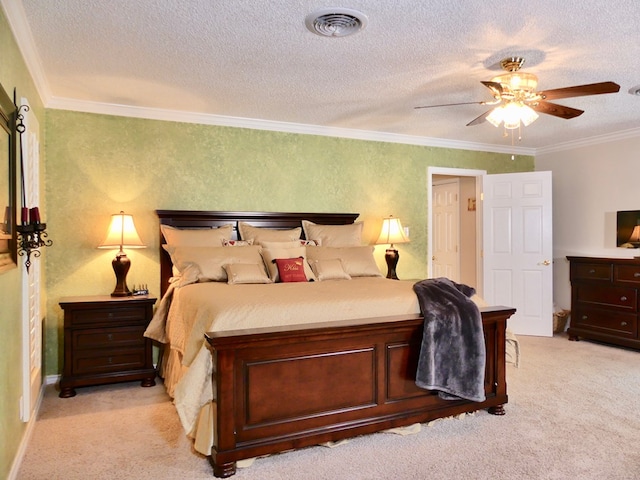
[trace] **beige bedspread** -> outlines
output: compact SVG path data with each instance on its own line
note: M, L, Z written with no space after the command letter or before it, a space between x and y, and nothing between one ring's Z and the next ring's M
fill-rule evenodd
M184 428L195 440L195 449L208 456L212 443L211 407L216 398L211 380L212 368L211 354L205 346L204 332L222 331L261 327L294 325L339 320L419 313L419 305L412 287L414 282L391 280L380 277L361 277L350 280L302 283L250 284L230 285L218 282L199 283L169 289L144 335L166 344L170 347L169 365L165 365L165 382L174 402Z

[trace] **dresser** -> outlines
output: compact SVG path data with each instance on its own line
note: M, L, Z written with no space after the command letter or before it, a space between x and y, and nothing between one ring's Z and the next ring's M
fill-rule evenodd
M570 326L567 331L571 340L577 340L581 337L633 348L640 349L640 338L638 328L640 293L640 260L628 259L569 256L571 288L572 292Z
M146 296L118 297L104 296L64 297L59 303L64 312L64 362L59 397L66 398L76 395L75 387L139 380L144 388L155 385L156 372L153 365L152 350L152 341L142 336L153 315L153 305L157 299Z

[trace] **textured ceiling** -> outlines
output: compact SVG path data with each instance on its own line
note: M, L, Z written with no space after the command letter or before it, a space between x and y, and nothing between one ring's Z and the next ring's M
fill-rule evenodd
M437 1L433 0L351 0L347 1L263 0L1 0L13 29L28 23L32 36L15 33L47 106L108 112L120 105L143 117L145 112L181 112L176 118L216 119L211 123L237 125L250 118L254 125L274 126L303 132L307 126L338 135L351 130L376 138L414 136L429 144L456 142L511 148L534 152L567 142L578 143L601 137L640 136L640 96L630 94L629 89L640 85L640 10L636 0ZM538 75L540 90L613 80L621 86L620 93L559 100L555 102L586 111L582 116L569 120L544 115L522 132L522 141L503 136L503 130L486 123L471 127L464 126L489 107L477 105L415 110L416 105L492 100L488 90L480 82L499 73L499 60L513 54L526 58L523 70ZM366 28L353 36L329 39L312 34L305 26L306 15L323 7L346 7L363 12L369 19Z

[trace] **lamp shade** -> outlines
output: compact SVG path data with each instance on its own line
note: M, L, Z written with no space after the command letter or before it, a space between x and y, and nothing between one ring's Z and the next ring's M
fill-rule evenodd
M110 224L107 235L103 242L97 248L119 248L121 251L124 247L129 248L146 248L137 232L134 224L132 215L128 215L121 211L120 213L112 215Z
M375 244L385 244L408 243L409 239L405 236L403 228L399 219L391 216L390 217L384 218L380 235Z
M635 225L631 235L628 241L630 243L640 243L640 225Z

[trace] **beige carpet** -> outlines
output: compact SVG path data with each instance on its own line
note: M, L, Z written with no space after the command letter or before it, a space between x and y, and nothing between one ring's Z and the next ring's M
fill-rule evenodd
M252 466L238 470L235 479L267 480L492 479L528 479L623 480L640 479L640 352L583 341L576 343L562 335L551 338L519 337L522 355L520 369L508 364L507 375L510 400L504 417L492 416L483 411L462 418L436 421L431 426L423 425L420 433L405 436L383 433L358 437L336 448L314 447L258 459ZM212 479L212 471L207 459L194 453L180 428L177 416L161 385L151 388L140 388L137 383L78 389L78 396L60 400L52 387L48 388L18 479Z

